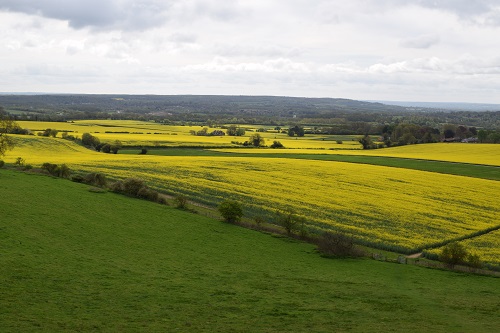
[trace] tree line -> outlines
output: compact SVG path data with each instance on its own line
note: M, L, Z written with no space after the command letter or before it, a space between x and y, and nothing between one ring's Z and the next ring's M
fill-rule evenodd
M404 107L344 99L326 98L306 98L259 96L155 96L133 95L36 95L32 96L12 95L0 95L0 103L11 111L16 120L62 121L86 119L149 120L167 124L171 123L216 124L269 124L279 126L290 126L295 123L305 127L319 126L331 134L365 134L367 127L375 132L377 126L392 125L407 123L436 128L445 124L467 125L487 130L500 130L500 110L482 111L452 111L443 109ZM377 133L366 133L372 135Z

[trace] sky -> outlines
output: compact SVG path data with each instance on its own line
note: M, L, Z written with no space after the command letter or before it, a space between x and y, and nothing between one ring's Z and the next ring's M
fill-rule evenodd
M500 0L492 0L193 0L0 0L0 92L160 94L262 95L345 98L363 100L493 103L500 103Z

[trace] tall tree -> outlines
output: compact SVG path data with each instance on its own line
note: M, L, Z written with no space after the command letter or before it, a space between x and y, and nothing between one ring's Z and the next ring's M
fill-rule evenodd
M265 139L258 133L256 133L251 136L250 137L250 141L249 139L250 144L251 144L256 147L264 146L265 143Z
M0 157L4 155L6 151L14 147L14 141L7 134L12 132L13 129L17 127L16 123L9 117L2 107L0 107Z
M361 145L362 144L363 149L371 149L373 145L373 143L371 137L368 135L366 135L361 138L358 139L358 141Z

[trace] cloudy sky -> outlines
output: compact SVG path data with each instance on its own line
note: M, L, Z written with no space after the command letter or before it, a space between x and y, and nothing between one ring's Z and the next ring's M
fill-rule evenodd
M0 92L124 93L129 94L211 94L334 97L371 100L431 101L500 103L500 0L167 0L0 0Z

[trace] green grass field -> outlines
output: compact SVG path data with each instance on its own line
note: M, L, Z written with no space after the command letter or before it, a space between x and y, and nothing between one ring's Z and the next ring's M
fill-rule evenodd
M110 193L93 193L88 186L50 177L0 170L0 198L2 202L0 224L0 332L291 332L496 332L500 326L500 279L361 259L333 260L320 257L311 245L248 230L167 207Z

